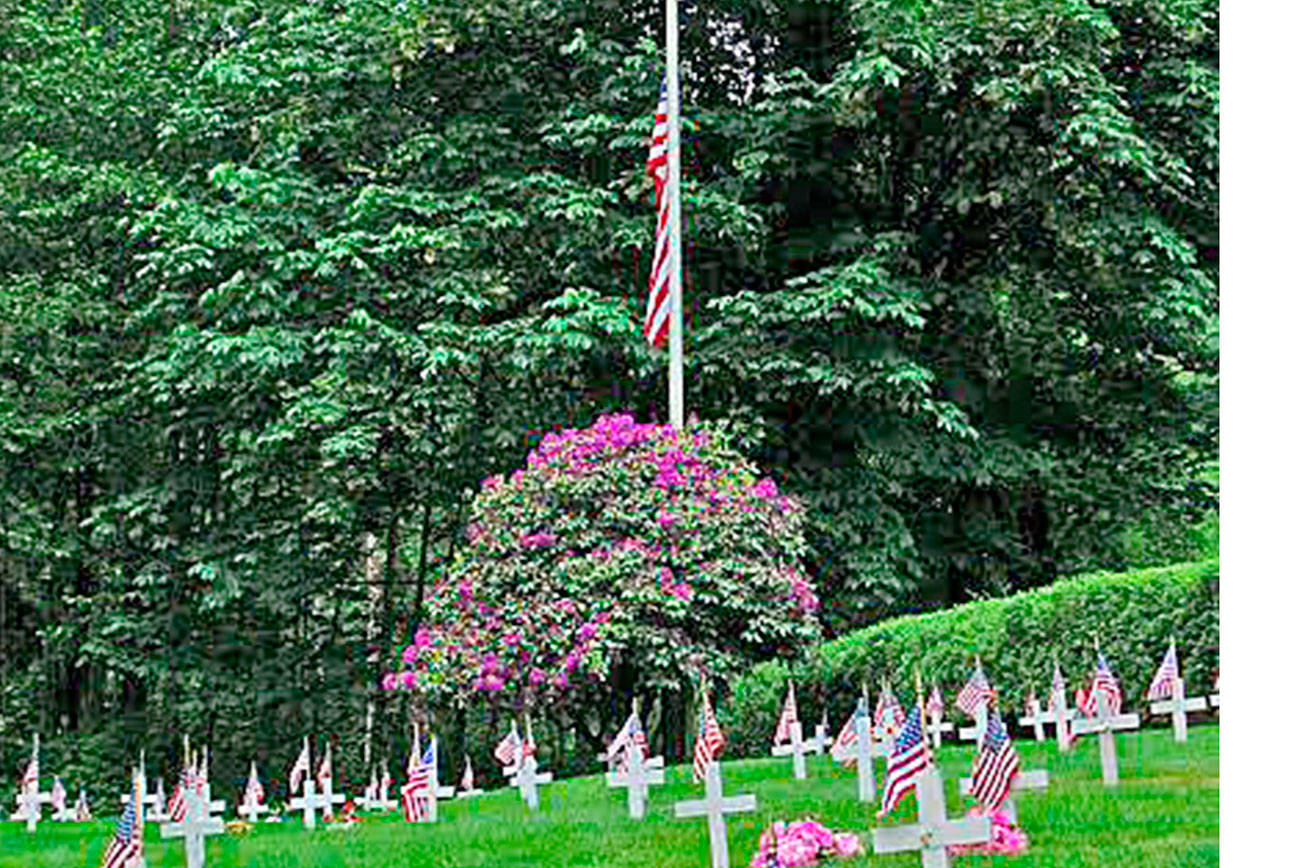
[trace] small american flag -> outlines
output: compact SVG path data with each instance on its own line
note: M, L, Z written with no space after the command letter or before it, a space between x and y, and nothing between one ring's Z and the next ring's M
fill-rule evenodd
M192 768L188 766L182 770L175 788L169 800L167 808L169 817L173 822L180 822L185 819L187 811L187 803L184 797L186 790L195 787L195 774Z
M140 859L143 854L143 825L141 813L143 779L136 773L133 777L133 797L125 806L112 838L104 854L101 868L125 868Z
M926 711L929 717L940 718L944 712L944 702L941 694L937 686L934 685L926 704Z
M857 743L856 721L869 718L867 698L861 697L839 733L830 750L833 760L851 767L857 763L857 756L855 750Z
M792 726L798 722L793 683L789 682L787 695L781 711L774 737L774 744L778 745L792 738Z
M331 744L327 741L327 746L318 768L316 778L318 785L324 788L326 781L332 781L332 767Z
M20 793L26 793L32 790L38 789L39 773L39 760L35 752L26 767L20 781Z
M471 761L467 753L465 756L465 766L463 776L460 783L461 790L469 792L474 789L474 779Z
M888 735L892 735L899 730L904 723L905 717L903 710L888 684L884 684L874 714L874 725L882 732Z
M662 80L659 103L655 113L647 170L654 182L657 219L654 250L649 282L649 297L643 335L654 346L662 345L668 336L671 301L669 288L670 276L670 192L668 188L668 157L669 113L667 80Z
M1111 671L1101 651L1099 651L1095 673L1085 703L1085 714L1092 716L1103 710L1109 715L1117 714L1121 709L1122 693L1119 683Z
M405 821L410 823L423 821L428 811L429 787L430 771L434 762L434 742L431 737L429 745L401 790L402 802Z
M618 758L617 771L623 773L629 770L629 757L632 750L640 751L642 758L646 760L650 755L649 743L646 734L635 711L630 716L621 731L624 735L622 749L615 748L613 744L611 750L618 750Z
M1062 690L1065 694L1066 685L1057 661L1055 661L1054 668L1054 672L1051 685L1051 690L1055 693Z
M251 764L250 771L243 800L245 805L255 805L262 804L265 799L265 792L257 774L256 763L254 760Z
M923 735L920 706L914 705L908 715L888 760L882 807L877 817L883 817L890 813L907 793L915 788L918 778L930 763L930 753Z
M996 695L989 684L979 662L958 696L957 701L957 706L970 716L975 717L977 710L990 704Z
M54 782L51 792L51 802L53 810L59 815L66 811L66 806L67 792L60 778L56 776Z
M1003 722L998 714L989 717L985 734L979 749L973 774L973 794L980 804L993 811L1004 803L1019 768L1019 759Z
M702 704L698 729L693 758L693 780L699 782L704 780L709 763L721 757L725 744L725 739L710 704L708 690L702 685L701 700Z
M1172 642L1156 672L1147 694L1148 700L1158 700L1171 698L1174 692L1175 682L1179 675L1177 655L1175 644Z
M494 751L494 758L504 766L512 766L517 764L520 758L521 748L521 740L516 725L512 722L511 730L498 744Z

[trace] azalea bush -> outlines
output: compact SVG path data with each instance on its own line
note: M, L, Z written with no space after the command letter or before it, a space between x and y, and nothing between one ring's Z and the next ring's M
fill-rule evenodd
M680 434L672 425L638 424L630 415L607 415L588 428L548 433L513 474L485 478L473 503L464 547L448 568L436 577L426 603L424 624L401 652L401 667L384 677L384 686L449 696L493 694L530 703L609 676L614 666L622 667L629 689L689 685L702 669L717 676L737 675L755 661L793 652L818 636L816 593L803 568L805 508L734 449L729 428L716 424L694 424Z

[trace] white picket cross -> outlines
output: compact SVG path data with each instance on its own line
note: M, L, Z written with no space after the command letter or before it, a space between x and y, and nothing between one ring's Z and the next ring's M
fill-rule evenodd
M822 721L816 726L814 736L810 743L813 748L812 752L816 755L823 755L832 742L828 735L828 721L826 711L824 711Z
M970 817L954 820L947 819L942 782L938 771L933 764L922 772L917 783L918 821L917 825L878 827L873 830L874 853L882 854L915 850L921 851L922 868L946 868L950 865L946 846L985 843L991 837L991 821L989 817Z
M1076 716L1075 711L1068 706L1065 689L1060 687L1051 691L1051 701L1055 727L1055 732L1059 753L1065 753L1071 750L1072 744L1071 725Z
M805 754L813 751L812 744L804 741L802 735L802 725L798 719L791 724L791 737L788 743L780 746L776 746L771 749L772 756L791 756L793 763L793 775L795 779L802 780L806 778L806 769Z
M611 768L606 774L606 781L608 788L614 788L622 786L626 776L626 772L620 772L615 768ZM663 755L646 758L642 761L643 768L649 772L654 771L659 771L663 772L664 766L664 759Z
M855 749L856 754L858 797L860 802L871 803L876 802L875 771L873 766L874 744L870 716L865 715L855 719L856 742Z
M1044 724L1055 722L1056 715L1052 711L1042 710L1037 696L1032 696L1030 700L1030 708L1028 714L1018 718L1018 722L1024 726L1031 726L1034 732L1035 740L1040 743L1046 740Z
M205 863L205 837L211 835L223 834L225 827L220 818L207 816L206 803L201 794L187 788L183 794L186 801L187 809L184 819L179 823L166 823L161 827L160 836L165 839L184 836L187 868L201 868Z
M301 811L303 815L304 829L314 829L316 824L315 813L325 805L324 796L316 793L314 781L308 775L303 782L303 796L292 798L288 807L289 811Z
M509 779L510 785L519 789L522 799L531 810L537 810L539 806L539 794L537 788L539 784L550 784L553 780L553 775L549 772L538 772L536 758L531 755L524 759L518 772Z
M1015 824L1017 820L1016 802L1013 796L1013 792L1024 790L1043 790L1048 788L1049 780L1048 770L1037 770L1021 772L1012 779L1010 791L1001 807L1008 816L1011 822ZM965 777L960 779L960 795L971 795L973 778Z
M607 779L612 787L627 787L629 815L634 819L644 819L649 785L662 785L666 782L663 768L651 768L644 763L640 748L636 745L631 745L628 751L628 770L622 774L617 773Z
M26 821L26 830L30 833L34 833L38 822L42 819L41 814L41 805L52 803L52 794L39 792L39 782L37 787L20 792L17 796L18 810L9 817L11 821Z
M757 811L757 799L752 793L725 798L722 793L721 773L718 761L711 761L707 766L705 783L706 797L702 800L681 801L674 804L675 818L707 817L711 855L711 868L728 868L729 863L725 814Z
M960 741L971 741L979 743L984 737L988 721L988 704L982 704L976 710L973 716L974 726L960 728L959 735Z
M1103 782L1105 786L1116 786L1119 780L1114 732L1120 730L1139 729L1139 717L1135 714L1120 714L1112 715L1102 708L1103 714L1098 717L1077 719L1071 723L1073 735L1082 735L1097 734L1099 738L1099 745Z
M1172 718L1174 740L1179 743L1187 742L1187 712L1205 711L1208 707L1207 701L1204 697L1185 698L1183 678L1176 678L1171 699L1151 703L1150 712L1154 715L1170 714Z

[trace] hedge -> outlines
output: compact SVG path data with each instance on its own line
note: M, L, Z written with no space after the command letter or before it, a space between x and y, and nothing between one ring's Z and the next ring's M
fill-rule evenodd
M863 679L868 681L874 704L882 676L888 677L902 703L912 700L915 663L920 666L926 691L934 679L945 697L947 720L961 714L953 703L978 654L1005 713L1022 709L1027 691L1033 688L1044 703L1056 654L1070 694L1087 683L1093 672L1095 635L1124 691L1126 711L1146 711L1139 703L1172 635L1176 638L1188 695L1209 693L1219 662L1219 558L1118 574L1100 573L1064 579L1045 587L1002 598L974 602L943 611L890 619L816 646L806 658L795 662L772 661L757 666L736 683L718 713L733 755L767 753L788 677L795 680L799 712L807 734L826 710L833 736L854 705Z

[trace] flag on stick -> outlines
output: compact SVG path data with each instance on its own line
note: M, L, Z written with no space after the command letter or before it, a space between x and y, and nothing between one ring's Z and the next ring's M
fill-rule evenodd
M408 781L401 789L402 803L405 821L411 823L423 821L428 811L428 800L435 795L429 791L430 772L434 762L434 741L431 737L428 747L419 760Z
M707 686L702 678L700 717L693 758L693 781L700 782L704 780L709 763L719 758L722 754L725 744L725 739L711 706Z
M877 814L883 818L897 806L904 795L915 788L919 777L930 763L930 753L923 735L921 705L914 705L906 718L903 728L895 741L894 748L887 762L886 782L883 792L882 808Z
M1097 665L1085 702L1084 712L1091 717L1098 714L1100 710L1106 710L1107 714L1115 716L1121 709L1122 693L1119 683L1111 671L1103 654L1099 650Z
M669 335L671 306L670 278L672 269L671 256L671 191L669 187L668 149L669 127L669 108L668 81L666 76L661 85L659 102L655 112L647 170L654 183L657 220L650 275L648 306L643 328L645 337L652 346L662 346Z
M305 776L310 774L310 751L308 738L304 736L303 747L290 772L289 779L289 788L291 793L298 792Z
M112 838L104 854L101 868L125 868L136 863L143 856L143 796L144 780L142 771L133 772L133 795L124 808Z
M972 674L957 697L957 706L971 717L975 717L977 710L984 706L988 706L994 699L995 694L988 682L978 659Z
M774 744L779 745L792 738L792 726L798 721L793 682L788 681L788 692L781 711L774 738Z
M1147 698L1152 701L1172 698L1176 681L1179 676L1177 653L1173 639L1154 676L1148 691Z
M855 750L857 743L856 721L860 719L867 719L869 715L867 697L861 696L851 714L847 719L831 748L830 753L833 760L847 766L853 766L857 764L857 758Z
M984 737L980 745L973 772L972 793L981 805L991 810L998 808L1006 798L1019 768L1019 759L1001 717L997 714L991 714L988 720Z
M512 721L510 732L499 742L494 751L494 758L504 766L510 766L517 765L521 757L522 742L515 722Z

